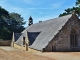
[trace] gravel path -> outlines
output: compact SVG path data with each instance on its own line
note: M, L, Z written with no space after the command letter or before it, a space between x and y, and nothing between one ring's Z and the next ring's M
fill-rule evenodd
M1 49L8 51L14 51L19 49L16 49L10 46L0 46Z

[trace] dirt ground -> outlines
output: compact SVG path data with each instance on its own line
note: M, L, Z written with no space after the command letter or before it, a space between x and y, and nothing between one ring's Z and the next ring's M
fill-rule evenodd
M53 59L46 57L33 54L29 53L30 52L21 51L15 50L17 51L7 51L0 49L0 60L53 60Z
M46 52L42 53L32 53L24 51L23 51L9 47L0 47L0 60L80 60L80 52L47 52L45 53Z
M80 60L80 52L45 52L47 53L42 53L36 55L38 55L43 56L57 60ZM35 53L34 52L34 54L35 54Z

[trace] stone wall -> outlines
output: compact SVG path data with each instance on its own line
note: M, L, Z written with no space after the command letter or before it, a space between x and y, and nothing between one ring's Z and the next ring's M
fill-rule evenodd
M28 48L28 52L34 53L33 52L37 53L41 53L42 52L31 48Z
M26 51L26 46L21 46L14 43L14 48L20 49L21 50Z
M0 46L10 46L11 45L11 41L9 40L5 40L7 41L0 41Z

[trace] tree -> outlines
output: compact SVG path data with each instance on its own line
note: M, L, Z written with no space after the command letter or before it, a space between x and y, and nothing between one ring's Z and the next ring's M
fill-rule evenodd
M9 12L4 9L0 6L0 39L3 39L8 38L8 32L9 34L8 26L7 22L9 21L7 21L9 17ZM6 35L5 36L5 34L6 34Z
M24 29L24 26L23 25L27 22L24 22L24 20L21 16L20 14L14 13L10 13L10 17L9 26L10 31L13 32L13 31L19 33Z
M65 9L65 13L64 11L63 13L59 15L59 17L64 16L70 14L75 10L77 9L74 7L72 8Z
M78 16L79 18L80 14L80 0L77 0L76 2L76 6L71 8L65 9L65 13L64 11L63 13L59 15L60 16L58 17L63 16L70 14L75 10L75 12Z
M21 33L19 32L23 31L24 27L23 25L27 22L24 22L24 20L21 16L20 14L16 13L10 13L4 9L5 8L0 7L0 39L11 39L12 37L12 33L14 32Z
M80 15L80 0L77 0L76 3L76 12L78 15L79 17Z
M80 6L80 0L77 0L76 2L76 6Z

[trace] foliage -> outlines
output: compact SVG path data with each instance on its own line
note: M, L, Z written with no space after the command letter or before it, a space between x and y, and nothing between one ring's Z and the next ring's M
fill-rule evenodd
M80 0L77 0L75 4L76 4L76 6L71 8L65 9L65 13L64 11L63 13L59 15L60 16L58 17L63 16L70 14L75 10L75 12L78 16L79 18L80 14Z
M24 29L24 26L23 25L27 22L24 22L24 20L21 16L20 14L14 13L10 13L10 15L9 13L10 17L9 28L12 33L13 31L19 33Z
M13 38L12 37L12 33L15 32L20 33L24 28L23 24L24 25L25 24L24 20L21 16L20 14L16 13L10 13L4 9L5 8L0 7L0 39L5 39L5 40Z

